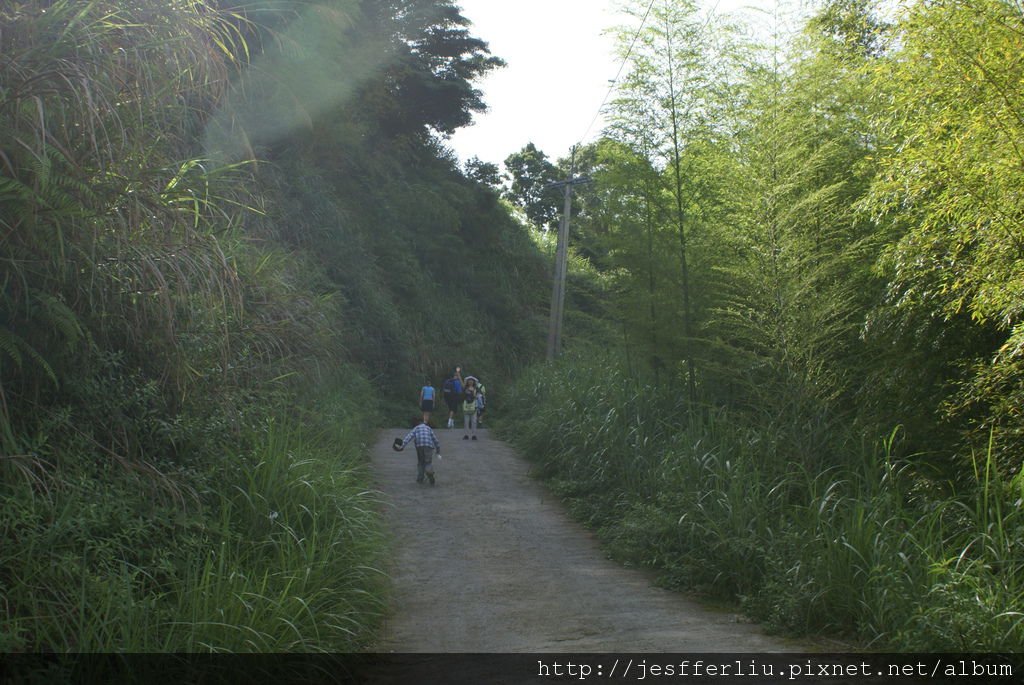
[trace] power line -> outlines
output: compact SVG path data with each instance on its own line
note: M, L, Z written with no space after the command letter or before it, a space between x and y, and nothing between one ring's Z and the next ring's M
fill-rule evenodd
M548 361L555 359L560 353L565 299L571 205L572 189L574 185L590 183L590 177L575 177L575 154L577 146L573 145L568 179L548 184L545 188L564 187L564 208L558 234L552 287L547 354ZM601 104L581 140L586 138L612 93L652 10L655 0L651 1L613 80Z
M601 112L618 82L622 72L631 55L633 49L645 25L651 11L656 0L651 0L642 20L619 67L619 68L594 116L580 140L581 143L587 136L601 114Z

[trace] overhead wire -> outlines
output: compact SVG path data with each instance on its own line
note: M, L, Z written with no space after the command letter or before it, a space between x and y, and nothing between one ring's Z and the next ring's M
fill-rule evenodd
M651 0L646 11L614 78L610 83L608 90L586 130L580 139L580 142L584 141L598 119L608 101L608 99L616 86L624 68L628 61L650 14L653 8L653 5L656 0Z

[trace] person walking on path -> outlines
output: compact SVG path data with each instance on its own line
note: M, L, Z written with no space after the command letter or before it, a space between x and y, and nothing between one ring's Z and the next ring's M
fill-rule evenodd
M424 422L415 426L403 439L396 439L392 447L397 451L402 451L411 442L415 444L417 455L417 473L416 482L421 484L426 476L431 486L435 484L435 475L432 462L435 454L440 459L440 444L433 430Z
M477 428L477 413L478 409L477 402L478 398L477 393L477 382L475 378L471 376L467 376L464 388L462 408L463 408L465 434L463 438L465 440L471 439L477 440L476 430Z
M483 419L487 404L486 389L483 383L478 378L477 403L478 404L477 419L478 427L483 427Z
M443 387L443 398L449 410L447 427L450 429L454 427L455 416L461 405L463 389L461 375L461 367L457 366L445 381Z
M423 413L423 423L428 424L432 413L434 409L435 397L435 388L431 386L428 378L425 385L421 388L420 395L420 408Z

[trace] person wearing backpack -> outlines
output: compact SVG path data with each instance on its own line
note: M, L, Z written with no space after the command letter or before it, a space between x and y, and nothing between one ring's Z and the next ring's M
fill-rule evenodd
M477 398L477 404L478 408L477 415L478 428L483 426L483 418L486 408L487 403L485 387L483 383L478 381Z
M477 401L478 397L477 388L477 382L474 377L470 376L466 378L462 400L465 434L462 440L477 440L476 430L477 426Z
M443 398L449 410L448 422L447 427L450 429L454 427L454 420L456 412L460 407L462 400L463 389L461 375L461 367L457 366L443 383Z

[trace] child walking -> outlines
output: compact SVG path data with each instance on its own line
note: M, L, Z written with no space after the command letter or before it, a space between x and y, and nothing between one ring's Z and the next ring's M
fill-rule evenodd
M435 475L432 462L435 453L440 460L440 444L433 430L425 421L415 426L402 440L396 439L392 447L397 451L403 450L410 442L414 442L417 454L417 483L422 483L425 476L431 485L435 485Z

